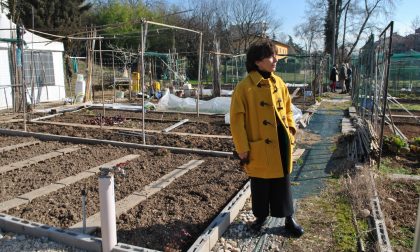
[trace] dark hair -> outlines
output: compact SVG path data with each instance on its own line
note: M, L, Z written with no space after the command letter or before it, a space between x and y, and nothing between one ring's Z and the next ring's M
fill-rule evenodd
M263 40L252 44L248 50L246 56L246 68L248 73L254 70L258 70L258 68L255 62L264 59L276 54L276 48L274 44L271 41L267 40Z

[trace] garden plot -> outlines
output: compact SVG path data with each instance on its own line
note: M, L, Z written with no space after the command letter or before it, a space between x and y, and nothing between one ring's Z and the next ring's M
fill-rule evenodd
M35 191L49 187L48 184L56 184L62 186L44 195L39 194L23 204L1 211L14 216L62 228L71 228L82 220L81 193L82 188L87 191L87 217L99 213L98 177L94 173L99 171L100 163L104 163L115 158L130 156L125 165L126 177L116 177L115 196L117 202L128 198L137 192L144 192L146 188L155 188L151 185L163 177L166 185L158 190L154 189L154 195L146 193L143 201L132 209L117 210L120 216L117 222L119 241L135 245L162 250L166 247L185 249L192 244L219 212L244 184L247 178L245 174L236 161L229 158L213 158L187 154L174 154L164 149L154 150L135 150L106 146L87 146L67 157L67 161L61 158L30 167L23 171L18 170L6 174L8 178L2 178L2 184L12 183L7 188L7 195L2 195L0 205L14 197L23 198ZM184 169L191 161L198 162L194 168L175 179L171 179L167 176L175 170ZM76 181L78 174L92 172L89 177ZM41 180L43 170L47 171ZM23 189L20 185L29 185Z
M38 141L34 138L18 138L11 136L0 135L0 148L2 148L7 147L24 143ZM0 152L2 152L1 150Z
M39 188L43 187L67 177L75 175L85 170L105 163L118 158L122 156L134 153L138 153L140 158L145 158L149 155L146 151L131 150L119 147L107 146L94 147L92 146L80 145L80 149L68 155L64 155L29 166L23 169L17 169L3 174L0 178L1 189L0 201L2 202ZM17 159L21 160L25 159L29 156L31 156L31 152L36 152L39 146L32 146L27 151L17 150L11 153ZM20 137L12 137L18 141L24 139Z
M28 124L26 129L30 132L37 132L57 135L100 139L143 144L143 136L141 131L133 131L122 129L117 130L103 129L101 130L98 125L97 128L89 128L77 126L52 125ZM151 145L157 145L177 147L194 148L198 149L229 152L234 150L233 142L230 136L218 137L214 137L210 136L206 137L187 133L172 134L157 132L159 133L153 133L145 132L146 144ZM23 125L19 123L2 124L2 127L5 128L17 130L23 130Z
M183 120L189 120L170 131L177 132L186 132L196 134L231 135L229 125L224 123L224 116L212 115L200 115L198 118L196 114L184 113L174 113L152 112L147 111L145 114L145 129L161 131ZM142 112L136 112L117 110L105 110L104 126L115 126L127 128L133 128L142 129ZM62 115L50 118L43 121L62 123L73 123L89 125L100 125L100 116L103 115L103 110L99 109L85 109L80 111L72 113L66 113Z
M420 189L420 182L413 180L395 180L393 181L386 178L382 178L376 182L379 196L381 201L381 207L383 212L388 233L392 246L395 251L410 251L413 246L414 234L414 228L416 225L416 215L418 206Z
M56 142L42 142L38 144L37 143L36 147L28 146L0 153L0 174L1 172L1 167L5 167L5 166L13 163L45 154L49 153L55 150L61 150L69 146L68 144Z
M117 221L118 227L117 235L120 242L144 247L152 249L170 251L186 251L194 242L226 204L246 182L247 177L235 161L224 158L207 158L201 166L191 171L180 178L179 181L173 183L135 208L131 210L126 214L121 215Z

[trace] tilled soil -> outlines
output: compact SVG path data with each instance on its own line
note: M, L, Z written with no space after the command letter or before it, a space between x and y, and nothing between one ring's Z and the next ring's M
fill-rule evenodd
M376 182L378 192L381 202L381 208L384 214L387 229L390 240L394 250L397 251L412 251L416 222L416 215L418 206L420 190L420 181L407 181L403 180L393 181L383 178L381 180Z
M44 154L60 149L68 147L69 145L65 143L53 142L43 142L37 145L36 144L36 148L32 148L32 146L20 148L20 149L2 153L0 153L0 166L6 165L15 162L19 161L43 154Z
M224 123L224 117L213 115L201 115L198 117L193 114L171 113L147 112L145 115L145 129L150 130L162 130L184 119L188 119L190 121L172 130L175 132L185 132L199 134L211 134L230 135L230 126ZM97 116L103 115L103 110L99 109L94 109L90 110L83 110L72 113L65 113L64 115L53 117L46 121L73 123L86 124L93 124L96 120ZM116 110L106 110L105 115L108 118L112 117L123 118L124 122L116 124L117 127L122 127L142 129L142 112L136 112Z
M1 148L18 144L28 142L35 141L38 139L32 138L18 138L11 136L0 135L0 148Z
M81 201L81 189L87 190L87 216L92 215L99 211L98 176L92 176L57 191L35 199L31 203L14 208L8 211L8 214L54 226L65 228L69 227L82 220ZM139 158L129 161L125 169L127 177L115 177L115 197L116 201L120 200L135 191L140 190L145 186L154 181L175 168L197 157L193 155L177 154L173 154L164 150L149 151L137 150L120 153L119 158L131 152L137 154L141 154ZM102 147L96 146L97 152L102 152L103 157L109 154L109 150L102 151ZM55 167L58 171L62 167Z
M151 119L165 121L179 121L184 119L188 119L194 122L209 122L211 123L224 122L224 116L214 115L200 114L198 118L195 113L186 113L166 112L162 112L146 111L145 115L145 119ZM65 112L64 115L51 118L51 121L67 122L71 122L76 118L81 118L85 119L100 115L103 115L103 109L94 108L92 109L85 109L75 112ZM105 109L105 116L109 117L120 116L124 118L136 120L142 120L142 111L125 111L121 110Z
M118 221L118 240L121 242L158 250L173 251L186 251L223 208L226 204L246 182L247 176L235 161L225 158L206 158L206 162L183 176L157 194L120 217Z
M416 137L419 137L420 135L420 125L413 124L395 123L395 124L403 133L409 140L411 140ZM384 135L391 135L393 134L391 130L388 126L385 126L384 129Z
M26 193L62 179L105 163L129 154L136 153L140 154L142 158L147 158L146 153L143 151L131 150L124 148L109 146L95 146L79 145L83 148L76 152L57 157L53 159L27 167L23 169L15 170L5 173L0 179L1 190L0 201L5 201L13 198L19 195ZM26 156L21 155L22 151L15 151L14 154L16 158L21 160L26 158ZM28 151L36 151L37 147L28 147Z
M37 132L68 136L88 138L92 138L125 142L138 143L143 143L142 133L140 132L132 134L128 134L125 132L106 130L100 131L100 129L95 129L69 126L49 125L45 125L29 124L27 128L29 132ZM207 150L226 151L234 151L233 141L230 139L212 138L208 138L189 136L170 135L160 134L146 133L146 144L151 145L159 145L177 147L194 148ZM3 124L2 127L18 130L23 130L23 124Z

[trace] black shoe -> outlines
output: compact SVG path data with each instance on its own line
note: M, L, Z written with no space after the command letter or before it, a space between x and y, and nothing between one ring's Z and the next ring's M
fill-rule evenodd
M259 232L261 229L266 220L266 217L257 217L256 219L250 226L251 229L257 232Z
M294 237L298 238L304 234L304 231L302 227L296 223L292 216L290 216L285 218L285 229Z

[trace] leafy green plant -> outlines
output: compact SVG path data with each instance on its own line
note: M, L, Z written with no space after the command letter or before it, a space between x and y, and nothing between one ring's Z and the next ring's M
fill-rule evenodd
M413 137L413 142L416 146L420 146L420 137L415 137L414 139Z
M397 135L393 135L389 136L385 136L384 139L384 143L387 148L391 151L395 153L397 153L402 149L400 148L408 147L408 144L404 139Z

